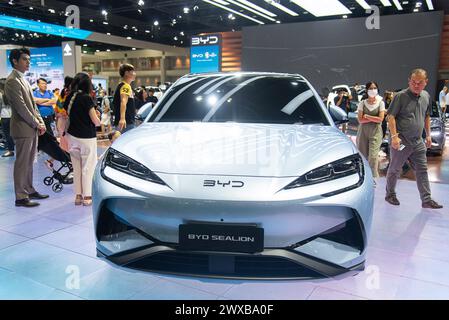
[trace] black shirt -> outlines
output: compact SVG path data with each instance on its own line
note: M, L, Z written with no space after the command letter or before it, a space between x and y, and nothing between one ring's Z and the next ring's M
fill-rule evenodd
M96 128L89 115L90 110L95 107L95 103L90 95L81 93L78 93L71 108L69 118L70 116L70 123L67 132L71 135L77 138L85 139L92 138L96 138ZM64 109L68 110L69 104L73 96L73 93L66 98L64 105Z
M134 97L132 93L132 90L130 85L122 81L118 86L115 92L113 100L114 114L114 125L117 126L120 120L121 93L128 95L128 101L126 107L126 111L125 116L126 124L135 124L136 109Z
M337 105L337 104L340 99L339 95L334 98L334 101L335 105L341 108L346 112L350 111L349 110L349 98L347 96L343 96L342 100L340 105Z
M158 101L157 97L153 96L148 96L147 101L145 102L150 102L156 104Z

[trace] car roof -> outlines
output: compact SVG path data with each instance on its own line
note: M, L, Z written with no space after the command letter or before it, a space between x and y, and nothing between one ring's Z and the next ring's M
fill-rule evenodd
M186 77L190 77L188 76L195 77L202 76L202 77L206 76L207 77L213 77L226 75L231 76L241 75L246 76L244 75L259 76L280 76L295 77L299 77L303 80L306 80L302 75L298 74L287 73L265 72L216 72L214 73L191 73L185 76Z

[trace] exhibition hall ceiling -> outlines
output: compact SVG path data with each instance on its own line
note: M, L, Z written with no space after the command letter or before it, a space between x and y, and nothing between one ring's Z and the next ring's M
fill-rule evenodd
M443 10L449 13L449 1L437 0L404 1L400 0L205 0L186 1L182 0L99 0L66 1L46 0L0 0L0 14L61 25L65 25L67 5L77 5L80 9L80 28L91 31L181 47L188 47L190 36L207 32L239 31L246 26L277 24L333 19L349 19L355 17L367 17L372 13L365 10L371 5L378 6L381 15L386 15ZM12 44L34 46L46 46L57 45L62 41L61 37L0 27L0 44ZM131 48L97 43L84 46L85 50L128 50ZM79 45L86 45L84 41L76 40Z

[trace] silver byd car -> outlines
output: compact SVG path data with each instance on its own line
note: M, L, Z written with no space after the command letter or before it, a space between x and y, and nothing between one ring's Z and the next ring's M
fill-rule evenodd
M334 277L363 270L373 211L373 180L368 164L348 138L340 132L314 88L300 75L270 73L217 73L187 75L178 80L166 93L141 126L124 134L107 150L96 169L93 186L93 211L98 255L122 266L159 272L221 277L254 278L307 278Z

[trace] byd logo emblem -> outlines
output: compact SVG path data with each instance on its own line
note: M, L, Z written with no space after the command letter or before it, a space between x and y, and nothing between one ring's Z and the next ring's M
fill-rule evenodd
M206 187L215 187L222 186L223 188L227 187L238 188L242 188L245 184L244 182L240 181L231 181L221 182L220 180L214 181L216 180L204 180L204 182L203 186Z
M219 40L220 39L216 36L200 36L196 37L192 37L192 44L193 46L204 45L211 45L218 44Z

